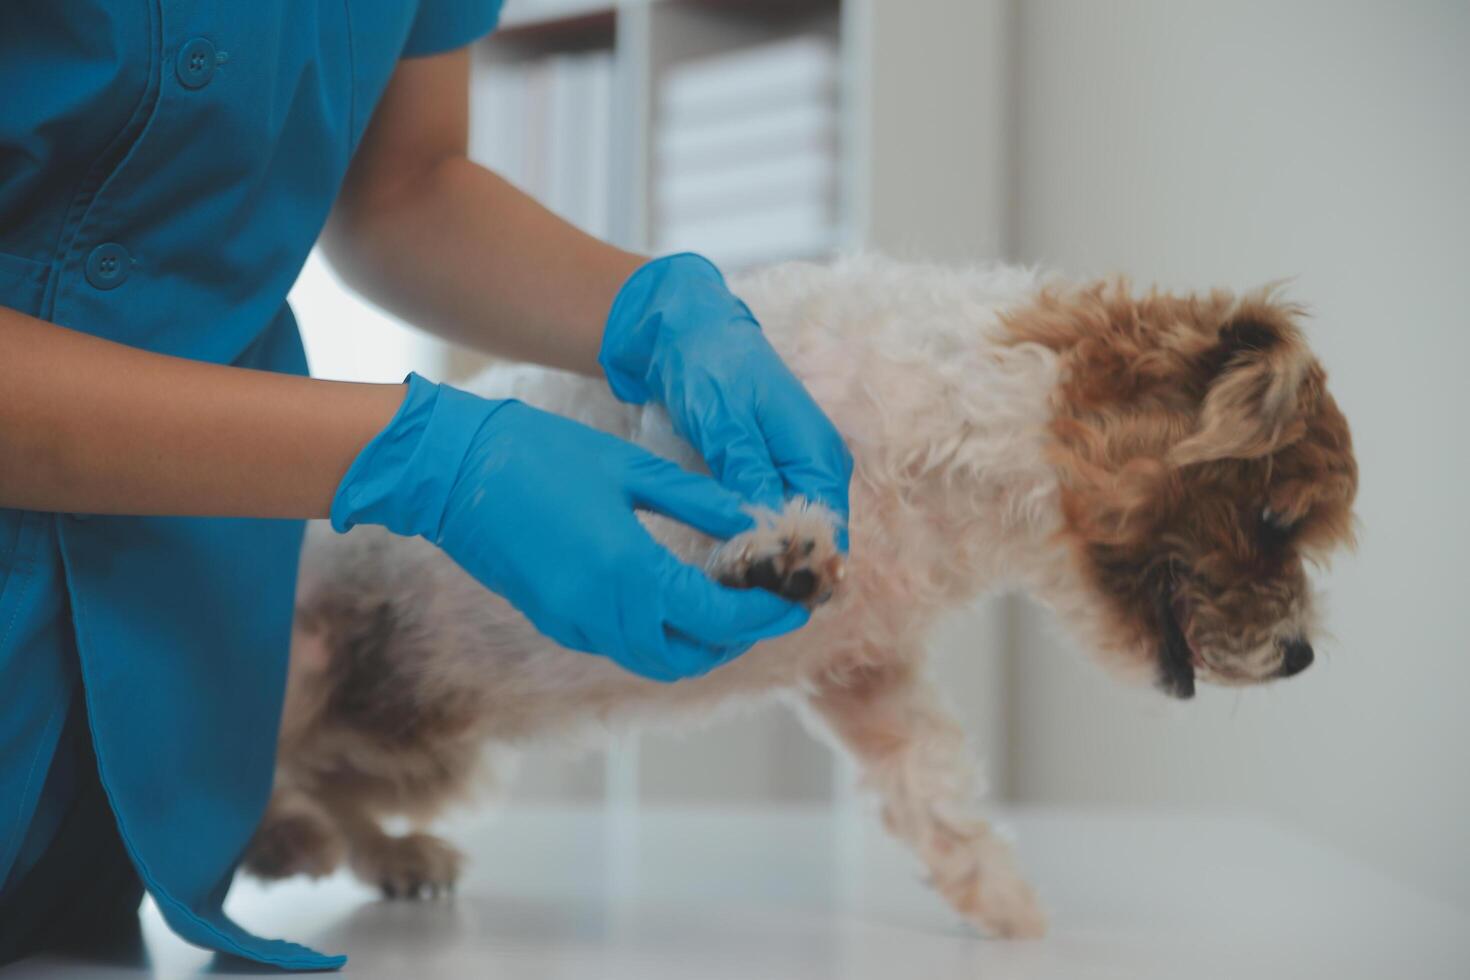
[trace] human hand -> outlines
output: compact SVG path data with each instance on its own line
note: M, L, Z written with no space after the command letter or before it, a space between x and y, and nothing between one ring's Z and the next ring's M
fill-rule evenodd
M608 317L599 358L614 393L625 402L654 401L666 407L677 431L695 446L721 484L752 502L779 512L785 499L799 496L821 503L839 518L839 546L845 551L851 457L835 427L769 344L747 306L729 291L718 269L699 255L683 253L645 263L621 288Z
M657 543L637 519L635 509L654 511L724 539L753 526L738 497L708 478L686 471L623 440L513 400L488 400L414 376L400 412L357 458L340 486L332 507L332 526L342 532L359 523L379 523L398 533L422 535L440 546L475 579L507 600L545 634L567 648L604 655L637 674L664 682L699 675L734 657L758 641L798 628L808 619L806 610L767 592L722 587Z

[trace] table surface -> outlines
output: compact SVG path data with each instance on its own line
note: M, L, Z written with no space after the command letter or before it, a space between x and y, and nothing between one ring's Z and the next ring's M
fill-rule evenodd
M1187 980L1194 978L1470 978L1470 912L1421 895L1313 841L1249 818L1030 810L1002 812L999 822L1015 832L1021 857L1051 916L1051 933L1039 942L984 940L956 918L924 884L915 861L866 814L802 808L651 809L619 814L594 809L513 807L463 818L445 831L472 859L457 895L448 901L388 902L342 875L316 882L238 883L226 905L242 924L263 935L282 936L350 957L349 976L403 978L636 978L640 980L976 978ZM218 961L170 936L150 904L144 911L145 961L107 964L38 958L4 971L6 977L124 978L249 972L237 961Z

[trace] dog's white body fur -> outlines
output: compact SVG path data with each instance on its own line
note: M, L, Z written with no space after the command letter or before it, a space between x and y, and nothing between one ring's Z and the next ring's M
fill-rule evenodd
M475 696L477 724L461 740L464 756L539 740L596 737L607 726L667 722L726 703L782 692L801 702L851 750L882 799L886 824L924 859L938 888L968 918L1002 935L1035 935L1045 927L1042 916L1003 843L972 810L975 781L963 734L921 676L927 634L940 615L1000 586L1015 586L1045 599L1086 630L1091 609L1056 531L1060 518L1055 475L1045 452L1057 366L1055 353L1037 344L1002 343L998 312L1031 299L1039 288L1035 273L1019 269L957 270L855 258L829 267L787 264L735 283L777 349L846 437L854 457L850 557L842 587L802 631L767 642L703 678L667 685L641 680L599 657L568 651L541 636L505 602L481 588L431 545L366 529L347 535L313 534L299 588L304 608L331 592L376 593L415 613L397 627L415 682L428 698ZM517 398L617 434L692 467L700 464L657 409L620 405L600 381L519 365L490 369L471 386L484 396ZM302 681L330 655L320 636L302 628L295 642L275 808L290 811L293 790L316 795L315 777L345 759L392 782L396 765L410 784L412 768L444 763L383 753L352 735L302 734L314 695ZM656 536L690 561L702 563L712 543L680 526L653 517ZM357 835L346 831L357 869L372 880L386 876L370 828ZM398 803L375 802L373 809L431 815L443 799L418 800L407 789Z

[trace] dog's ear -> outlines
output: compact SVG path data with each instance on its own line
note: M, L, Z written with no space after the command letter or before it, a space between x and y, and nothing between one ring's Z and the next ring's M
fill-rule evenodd
M1320 370L1295 325L1291 324L1288 311L1268 306L1241 309L1220 330L1216 342L1199 356L1199 369L1206 382L1196 431L1175 445L1169 456L1177 466L1229 458L1246 459L1268 455L1301 438L1306 428L1304 403Z

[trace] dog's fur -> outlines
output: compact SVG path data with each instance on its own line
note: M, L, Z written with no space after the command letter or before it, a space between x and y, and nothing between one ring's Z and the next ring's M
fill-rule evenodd
M714 704L784 691L854 754L882 799L885 822L926 864L938 889L966 917L998 935L1037 936L1045 921L1006 846L972 810L972 777L961 731L923 676L926 634L938 616L991 589L1019 587L1051 605L1113 668L1187 698L1196 680L1251 684L1302 669L1313 609L1303 564L1350 540L1356 471L1347 428L1296 325L1301 311L1264 291L1247 297L1135 295L1121 281L1075 286L1014 268L957 271L867 258L824 267L800 264L774 268L737 283L776 347L846 437L854 457L850 554L841 583L826 514L798 503L725 549L665 520L648 520L660 540L725 580L759 584L751 569L801 571L835 594L800 632L767 642L703 678L667 685L640 680L601 658L559 648L428 544L364 528L342 537L315 528L304 557L275 793L246 863L257 875L325 874L345 859L362 879L407 894L452 883L460 857L431 835L387 836L378 819L398 813L423 822L463 795L486 749L707 712ZM538 368L492 368L474 388L572 416L697 467L661 412L617 404L600 382Z

